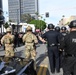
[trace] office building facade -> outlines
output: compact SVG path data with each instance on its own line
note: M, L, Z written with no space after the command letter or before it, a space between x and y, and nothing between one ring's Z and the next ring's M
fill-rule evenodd
M12 22L17 22L17 23L21 21L21 15L24 14L29 14L34 17L36 18L36 12L38 12L38 0L8 0L8 4L9 12L9 20L14 21Z
M2 9L2 0L0 0L0 9Z

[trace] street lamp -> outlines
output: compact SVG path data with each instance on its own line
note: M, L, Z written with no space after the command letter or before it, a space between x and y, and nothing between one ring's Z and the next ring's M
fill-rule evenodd
M42 23L43 15L45 14L41 14L41 32L42 30Z
M18 8L16 9L17 11L17 33L19 31L19 27L20 19L20 12L21 0L17 0L18 4Z

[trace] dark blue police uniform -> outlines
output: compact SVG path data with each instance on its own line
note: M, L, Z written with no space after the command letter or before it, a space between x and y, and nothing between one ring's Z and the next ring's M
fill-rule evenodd
M50 30L43 34L42 37L43 38L47 39L48 44L47 48L48 46L48 56L50 64L51 72L54 73L55 71L55 67L56 69L56 71L59 72L60 71L59 68L60 68L59 65L59 52L58 48L59 38L58 39L59 33L54 30L53 29L54 28L53 24L49 24L48 27L48 29L52 29L53 30Z
M64 39L60 46L62 50L63 48L65 52L65 54L63 64L63 75L76 75L76 20L72 21L71 21L69 25L69 27L70 27L72 31L64 37Z

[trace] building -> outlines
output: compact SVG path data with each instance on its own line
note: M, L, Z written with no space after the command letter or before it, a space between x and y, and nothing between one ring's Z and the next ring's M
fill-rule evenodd
M76 20L76 15L72 16L70 16L68 20L68 22L73 21L71 20Z
M38 13L38 0L24 0L23 7L24 7L23 10L24 15L26 13L27 15L27 13L32 15L33 17L37 11Z
M76 15L68 17L67 18L65 17L60 20L58 25L61 27L62 26L68 25L72 20L76 20Z
M11 20L11 21L19 23L21 20L21 15L24 14L29 14L34 17L36 18L37 17L36 12L38 12L38 0L8 0L8 4L9 12L9 20Z
M2 0L0 0L0 9L2 9Z
M14 22L19 22L20 18L19 20L20 14L20 10L19 6L20 8L19 1L20 0L8 0L8 4L9 16L9 20L13 21Z

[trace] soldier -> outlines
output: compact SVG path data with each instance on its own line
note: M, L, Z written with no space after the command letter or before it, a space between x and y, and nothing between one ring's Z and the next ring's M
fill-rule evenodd
M32 27L30 26L29 25L26 29L27 33L26 31L26 35L25 33L23 37L23 42L25 42L25 49L26 47L25 54L25 60L28 61L31 59L33 59L35 62L36 54L36 49L35 44L39 43L38 42L37 38L32 32ZM36 63L34 63L34 69L36 69Z
M3 36L1 40L1 44L5 46L5 56L4 61L8 63L9 59L13 57L14 55L14 46L13 41L14 43L14 37L11 33L11 28L8 27L6 31L8 32Z
M59 37L58 38L59 34L58 32L54 30L54 25L52 24L48 24L48 27L49 31L48 31L42 35L42 37L39 36L39 38L43 43L47 42L43 39L45 38L47 40L48 46L47 45L48 49L48 56L50 64L51 72L54 73L55 73L55 69L56 67L56 71L59 72L60 72L59 61L59 50L58 49ZM54 60L55 60L55 61L54 62Z
M76 75L76 20L72 20L74 21L71 21L69 25L70 29L70 33L65 36L63 42L61 44L61 49L65 51L65 54L63 62L63 75L71 75L71 72L74 73L72 75Z

